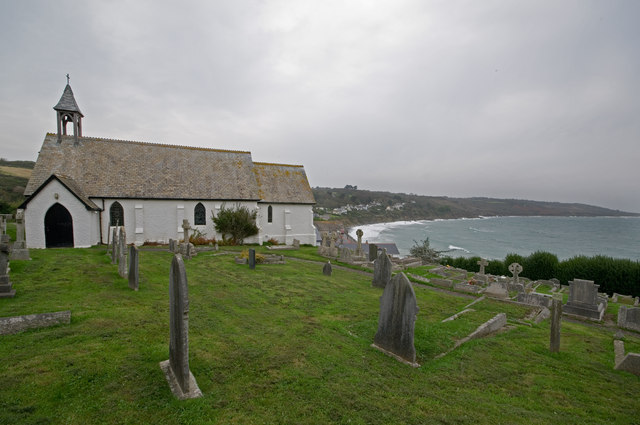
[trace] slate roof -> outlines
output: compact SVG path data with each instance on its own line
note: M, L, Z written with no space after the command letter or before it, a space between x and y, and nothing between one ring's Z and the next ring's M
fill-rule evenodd
M54 109L58 111L65 111L76 112L80 113L80 115L84 117L78 106L76 101L72 90L69 84L67 84L59 101L55 107L54 105Z
M269 163L254 162L253 171L258 187L258 195L263 202L270 203L284 203L315 204L315 200L303 166L299 165L273 164Z
M263 196L271 202L300 203L314 203L313 197L303 166L253 163L250 152L211 149L86 137L81 137L74 146L74 136L63 136L61 144L57 142L57 134L47 133L30 179L25 190L25 196L30 196L54 174L76 192L87 198L176 199L259 201ZM283 185L287 187L271 187L271 185ZM256 182L259 175L261 183Z

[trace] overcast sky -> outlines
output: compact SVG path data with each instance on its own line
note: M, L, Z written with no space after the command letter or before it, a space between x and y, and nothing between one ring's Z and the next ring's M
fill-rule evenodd
M255 161L304 164L311 186L343 187L348 184L364 189L460 197L481 196L585 203L640 213L640 0L514 1L397 1L258 1L5 1L0 8L0 157L35 160L45 134L57 130L53 106L59 101L69 72L76 100L84 114L83 135L88 136L249 151Z

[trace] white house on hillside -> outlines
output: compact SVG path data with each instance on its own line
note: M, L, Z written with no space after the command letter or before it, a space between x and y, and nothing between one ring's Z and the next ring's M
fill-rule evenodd
M25 190L26 201L20 206L25 210L26 239L29 248L62 247L86 247L108 241L109 226L119 224L125 226L128 241L141 245L146 241L167 243L170 238L180 239L183 231L181 227L183 219L188 219L190 224L208 237L222 238L216 232L211 218L225 203L227 207L242 205L258 211L259 234L244 241L261 243L271 238L290 244L297 238L301 243L315 244L312 207L315 201L303 166L253 162L250 152L235 151L135 142L82 136L82 116L68 83L59 102L55 107L58 121L58 133L46 135L31 177ZM73 123L74 135L66 135L66 123Z

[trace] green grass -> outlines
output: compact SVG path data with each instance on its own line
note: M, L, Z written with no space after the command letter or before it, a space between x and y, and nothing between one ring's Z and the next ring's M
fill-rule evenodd
M640 377L613 370L613 330L564 321L560 354L550 355L548 322L528 327L511 322L509 331L467 343L442 358L435 357L499 312L506 312L509 319L523 319L529 310L520 306L486 300L472 306L475 310L452 322L439 323L459 311L473 299L415 286L420 309L414 333L419 368L408 367L370 347L376 330L381 290L370 287L370 277L349 270L335 269L331 277L322 276L322 264L288 260L286 265L260 265L254 270L234 263L233 256L202 253L186 262L190 304L190 367L205 397L181 402L174 399L157 363L168 358L168 279L171 253L151 250L140 251L140 291L132 292L102 248L83 249L30 250L32 261L11 261L11 278L17 293L14 299L0 299L0 317L71 309L71 325L29 331L16 335L0 336L0 424L117 424L124 423L201 424L205 423L238 424L285 423L300 424L353 423L357 424L562 423L638 423ZM626 350L640 352L640 337L625 331ZM280 253L316 259L311 248Z

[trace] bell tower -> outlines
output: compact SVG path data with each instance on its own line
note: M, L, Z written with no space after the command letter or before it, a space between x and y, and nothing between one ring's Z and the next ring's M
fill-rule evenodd
M67 84L59 101L53 109L56 110L57 120L57 131L58 143L61 143L62 139L62 135L67 135L67 123L73 123L74 143L78 145L78 138L82 136L82 119L84 116L81 112L76 102L71 88L69 84L69 74L67 74Z

